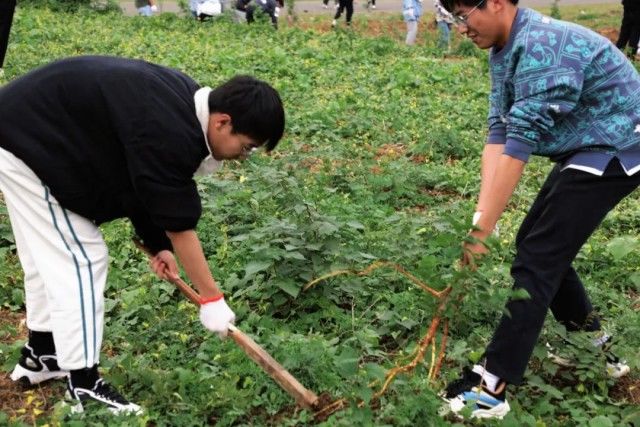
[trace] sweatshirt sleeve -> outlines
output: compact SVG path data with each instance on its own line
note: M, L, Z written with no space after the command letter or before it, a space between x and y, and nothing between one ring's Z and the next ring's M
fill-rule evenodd
M126 152L129 171L136 195L140 200L154 225L165 231L183 231L191 229L195 229L201 214L201 204L195 181L184 173L182 168L178 167L180 155L161 141L154 141L127 147Z
M124 207L133 226L137 236L150 251L154 255L163 250L173 250L172 244L164 230L156 225L139 201L135 194L127 194L122 197Z
M584 75L579 61L563 61L559 53L551 51L540 43L531 43L532 47L521 57L515 71L514 80L514 102L508 114L506 129L506 137L505 154L526 161L531 153L536 152L541 140L541 135L550 130L555 124L576 107L581 94L584 81Z
M497 98L499 95L492 77L492 86L489 98L489 104L488 127L489 133L486 142L488 144L505 144L506 140L506 126L500 113L498 106L498 100Z

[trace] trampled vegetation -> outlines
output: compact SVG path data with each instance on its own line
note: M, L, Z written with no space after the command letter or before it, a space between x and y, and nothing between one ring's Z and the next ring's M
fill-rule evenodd
M34 67L67 55L106 54L140 58L181 69L211 87L237 73L253 74L280 89L289 115L284 143L270 156L259 154L243 164L229 163L220 174L200 181L205 213L198 227L211 265L238 317L238 323L308 388L347 400L350 405L323 421L325 425L451 425L457 420L439 417L439 391L464 365L478 360L510 292L509 268L516 229L551 165L546 160L533 159L492 244L492 252L474 273L459 270L460 243L469 228L479 183L479 157L484 139L489 85L486 54L457 39L451 56L445 57L435 48L436 35L423 20L421 45L411 49L402 45L402 33L371 34L368 28L402 28L400 16L357 17L354 31L324 31L317 16L275 32L269 25L238 26L225 19L202 24L172 15L143 19L85 10L70 14L25 6L17 10L4 81L18 77ZM132 228L123 220L102 227L112 258L106 298L107 316L102 362L104 376L148 410L144 418L116 419L102 412L70 417L59 404L64 385L55 383L36 390L20 390L6 376L16 363L25 333L18 320L23 309L22 278L4 205L0 207L0 424L55 425L304 425L313 422L313 414L293 408L292 400L232 343L205 333L191 304L171 285L154 278L143 255L131 244ZM578 367L563 371L546 359L545 341L558 346L566 332L549 318L527 373L527 384L510 392L511 412L501 426L587 426L640 425L640 268L640 211L637 192L612 213L582 251L575 265L617 343L616 351L632 365L633 376L617 384L605 377L600 356L591 350L586 336L573 337ZM380 268L366 275L346 274L330 277L305 290L305 283L339 270L362 271L378 259L397 263L437 291L452 286L435 343L412 372L398 375L380 399L373 399L389 369L409 363L438 309L439 301L393 269ZM598 29L618 25L618 7L568 11L565 17ZM439 375L431 379L442 340L444 322L448 325L446 353Z

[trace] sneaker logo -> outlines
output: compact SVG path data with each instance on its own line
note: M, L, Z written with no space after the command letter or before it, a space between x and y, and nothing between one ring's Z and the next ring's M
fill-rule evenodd
M25 361L25 366L26 364L28 368L37 369L39 369L39 367L35 362L34 360L30 358L26 358Z

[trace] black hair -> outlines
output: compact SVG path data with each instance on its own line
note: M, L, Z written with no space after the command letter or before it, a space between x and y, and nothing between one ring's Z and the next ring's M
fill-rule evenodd
M441 3L444 8L451 13L452 13L456 5L460 5L469 7L473 7L478 6L479 9L484 9L486 6L486 0L481 2L480 5L478 0L441 0ZM520 0L509 0L513 5L517 5Z
M261 144L265 144L267 152L273 150L281 139L284 131L285 121L285 113L281 99L277 91L267 83L250 76L238 75L212 90L208 99L210 114L215 112L227 114L231 117L231 122L233 129L233 133L246 135Z

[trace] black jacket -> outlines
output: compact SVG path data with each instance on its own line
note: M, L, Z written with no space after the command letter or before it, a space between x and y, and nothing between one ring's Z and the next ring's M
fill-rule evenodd
M64 59L34 70L0 89L0 146L11 152L27 164L50 190L62 206L99 224L116 218L129 217L138 234L154 253L161 249L170 249L171 245L164 231L182 231L195 228L201 213L201 205L193 175L202 160L208 155L202 130L196 115L193 95L199 87L192 79L178 71L141 61L110 57L89 56Z

